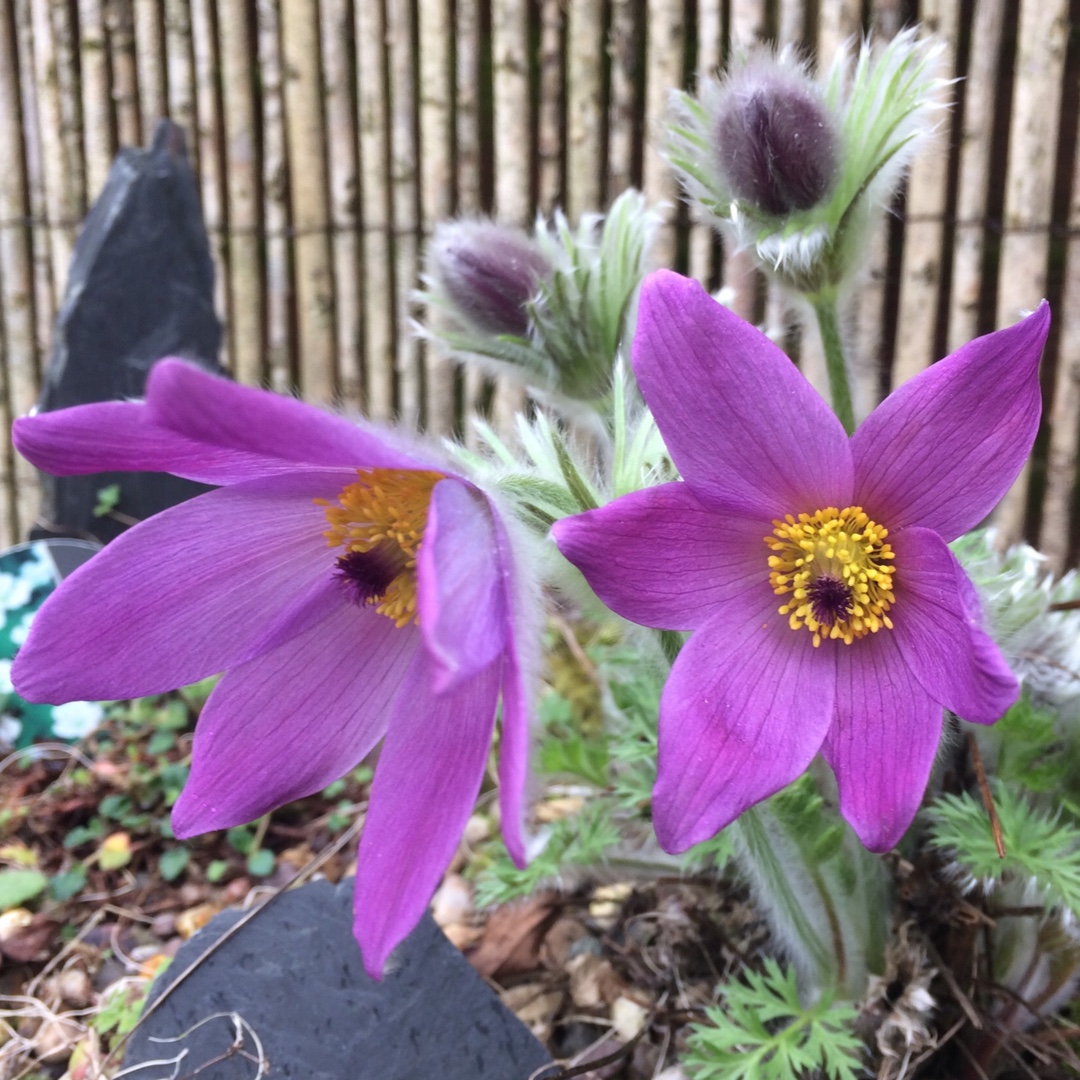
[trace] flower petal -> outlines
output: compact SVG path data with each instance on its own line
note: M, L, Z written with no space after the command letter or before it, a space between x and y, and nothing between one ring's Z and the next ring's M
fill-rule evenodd
M975 527L997 504L1019 473L1030 452L1042 412L1038 367L1050 320L1049 306L1043 301L1038 310L1019 323L973 341L905 383L877 407L850 440L856 471L855 500L876 520L893 530L914 526L933 528L948 541Z
M420 640L414 627L397 628L390 619L343 600L321 622L274 650L229 671L212 693L196 726L191 774L172 812L173 829L179 838L250 822L287 802L317 792L358 764L384 734L391 708Z
M57 702L137 697L174 689L228 668L242 658L276 611L286 607L334 568L334 557L323 536L325 516L313 498L334 494L352 470L300 472L215 490L158 514L120 536L69 577L36 614L27 643L18 652L11 675L27 700Z
M541 655L540 622L543 600L533 579L518 566L506 518L496 515L495 523L502 564L508 568L505 582L508 617L508 643L504 655L501 723L499 749L499 794L502 835L511 858L520 867L526 864L526 850L524 819L530 774L528 764L532 727L532 707L536 672L531 669Z
M846 437L838 419L783 352L764 335L713 300L698 283L667 271L657 271L643 281L632 358L639 384L678 469L702 502L768 520L790 513L811 512L824 506L849 506L854 473Z
M39 469L55 475L66 476L115 471L162 471L210 484L230 484L290 467L279 458L192 440L158 424L143 402L105 402L72 407L16 420L11 434L16 450Z
M428 653L419 650L408 672L395 707L374 780L369 809L360 844L355 899L355 930L367 971L378 979L390 954L420 919L457 845L476 800L484 774L493 727L502 666L499 662L442 695L433 689Z
M387 443L387 438L349 420L287 396L240 385L209 374L196 366L169 358L154 365L147 382L147 404L155 421L195 441L297 463L374 468L428 468L431 464L417 460Z
M276 649L324 620L330 613L344 602L357 606L335 571L320 575L276 612L270 613L260 632L237 659L236 663L243 663Z
M925 528L908 528L889 536L896 555L896 604L891 613L896 641L903 658L927 694L934 700L969 722L988 724L996 722L1018 698L1019 684L994 642L983 628L981 609L973 586L947 546L937 533Z
M941 735L942 707L925 693L905 663L895 636L884 630L839 648L837 664L836 718L821 748L838 781L841 812L869 851L882 852L894 847L910 824L921 803Z
M504 579L506 572L496 539L493 508L482 493L464 481L449 478L434 485L424 535L417 557L418 611L423 637L434 663L435 692L443 692L490 665L506 646L508 615Z
M792 631L776 610L776 598L765 584L766 602L759 602L756 612L723 610L702 626L681 650L663 692L660 705L658 777L652 802L657 838L665 849L675 853L709 838L751 806L779 790L802 773L818 751L833 716L837 643L827 642L815 650L807 630Z
M598 509L559 520L551 529L562 554L582 572L589 584L604 603L621 616L639 624L673 630L694 630L715 614L718 606L767 580L769 572L764 537L771 529L770 522L712 510L698 501L689 483L668 483L626 495Z

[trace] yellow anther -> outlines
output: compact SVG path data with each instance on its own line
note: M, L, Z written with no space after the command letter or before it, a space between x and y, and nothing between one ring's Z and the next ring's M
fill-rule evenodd
M381 594L371 599L377 612L391 618L399 628L417 619L417 595L416 576L417 554L422 542L433 488L445 475L435 471L375 469L357 469L358 480L342 489L335 505L324 499L315 500L324 510L329 527L324 533L330 546L343 548L343 556L352 553L366 554L380 544L393 545L402 568Z
M769 581L776 595L788 598L778 609L793 630L806 629L812 634L815 648L824 640L841 641L848 645L869 634L894 625L886 613L896 601L893 587L895 554L886 540L889 531L871 519L860 506L842 508L830 507L773 521L774 532L763 540L772 552L768 557Z

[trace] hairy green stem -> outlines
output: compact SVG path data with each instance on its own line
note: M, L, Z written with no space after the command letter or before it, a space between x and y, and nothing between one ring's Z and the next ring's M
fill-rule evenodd
M840 329L836 294L831 290L825 290L810 298L818 323L824 350L833 408L849 436L854 432L855 423L849 379Z

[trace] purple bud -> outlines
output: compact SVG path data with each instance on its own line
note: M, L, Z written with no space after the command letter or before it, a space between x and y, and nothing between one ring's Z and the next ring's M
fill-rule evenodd
M488 333L526 336L528 329L527 303L535 295L540 281L552 272L552 264L535 243L523 232L489 222L461 221L441 224L436 228L429 249L429 272L458 312L477 329Z
M800 73L772 64L750 65L727 85L715 129L719 164L732 194L777 217L813 207L828 194L838 170L837 139L830 116L809 82L803 82Z

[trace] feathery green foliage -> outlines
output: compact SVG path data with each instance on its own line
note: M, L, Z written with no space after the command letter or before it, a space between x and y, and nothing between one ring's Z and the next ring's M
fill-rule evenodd
M722 985L723 1006L706 1010L708 1024L692 1024L685 1064L692 1080L805 1080L822 1074L830 1080L855 1080L860 1074L861 1041L852 1033L858 1010L851 1005L824 996L807 1008L801 1003L794 970L782 970L775 959L765 959L763 972L745 971L742 978Z
M1011 785L996 781L993 785L994 800L1007 853L1004 860L998 856L987 811L978 798L970 794L939 796L929 811L932 845L947 851L968 883L989 886L1006 881L1025 882L1030 894L1050 907L1061 907L1080 918L1080 828L1059 813L1047 813L1032 807L1026 797Z

